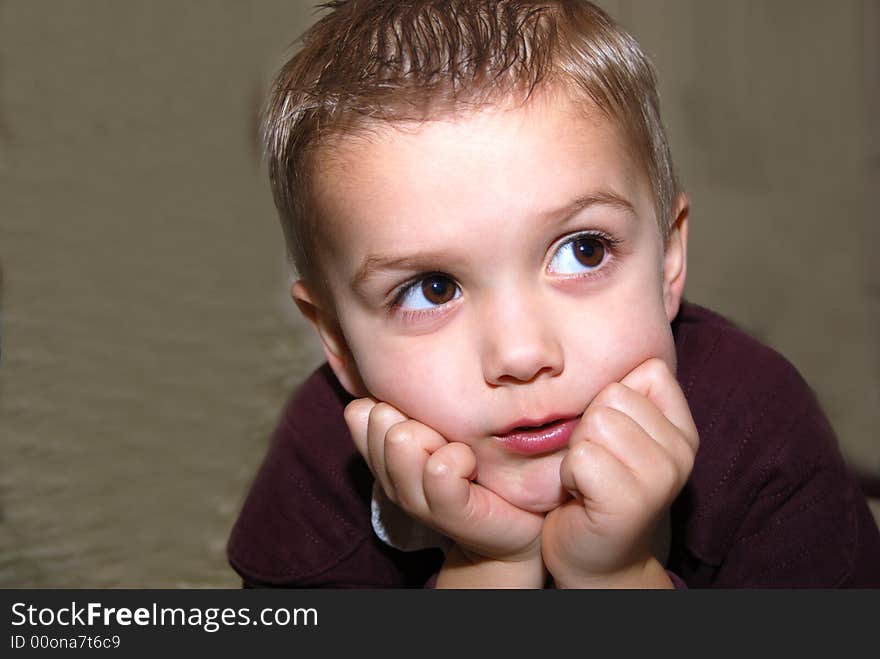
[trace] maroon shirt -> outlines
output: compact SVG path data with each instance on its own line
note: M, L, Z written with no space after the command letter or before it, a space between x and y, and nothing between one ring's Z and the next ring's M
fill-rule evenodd
M671 508L672 540L667 568L689 587L880 587L880 534L858 485L845 466L835 436L811 389L784 357L746 335L727 320L699 306L684 303L672 325L678 358L678 377L700 434L700 445L690 479ZM326 364L311 375L290 400L275 431L268 452L247 497L228 544L228 560L247 586L328 587L420 587L431 582L443 559L439 549L404 552L389 547L373 534L370 512L372 477L351 439L341 413L350 399Z

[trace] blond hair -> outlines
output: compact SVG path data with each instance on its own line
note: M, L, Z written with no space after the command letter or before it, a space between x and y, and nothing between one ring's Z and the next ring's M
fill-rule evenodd
M263 137L272 189L291 259L301 276L308 278L318 275L314 258L317 223L310 197L312 158L318 149L347 134L386 122L426 121L518 97L524 104L540 85L561 86L574 100L592 104L620 125L636 158L642 163L652 187L658 224L664 237L670 228L678 186L660 113L655 71L635 39L592 3L577 0L336 0L317 6L332 10L303 34L303 46L277 75L264 116Z

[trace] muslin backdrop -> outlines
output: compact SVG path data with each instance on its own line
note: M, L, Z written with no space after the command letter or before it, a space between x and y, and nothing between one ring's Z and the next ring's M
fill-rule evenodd
M311 2L218 0L208 2L7 0L0 2L0 348L0 587L235 587L239 582L225 562L224 543L283 402L303 377L321 361L320 351L286 295L287 275L280 232L256 142L256 116L270 80L314 15ZM665 118L680 175L693 200L688 298L725 313L791 359L818 392L852 464L880 475L880 334L877 202L880 155L877 127L880 12L874 0L804 1L607 0L601 3L634 32L658 64Z

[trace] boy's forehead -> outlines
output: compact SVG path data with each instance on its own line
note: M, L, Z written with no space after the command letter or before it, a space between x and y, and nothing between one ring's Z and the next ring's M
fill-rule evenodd
M398 234L428 224L441 233L444 216L453 213L470 213L476 218L482 213L524 213L538 220L586 197L616 198L637 208L646 195L652 208L650 186L627 145L621 129L597 108L574 104L566 98L543 96L523 106L496 106L421 123L369 125L362 130L338 136L315 153L313 199L321 216L319 232L323 252L365 222L374 230ZM404 222L402 215L418 214L425 222Z

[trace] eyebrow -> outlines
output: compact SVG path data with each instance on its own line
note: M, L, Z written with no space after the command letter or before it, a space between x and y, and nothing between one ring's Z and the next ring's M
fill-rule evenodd
M439 260L442 256L449 256L443 251L423 251L399 257L390 257L372 254L367 256L351 281L351 286L356 289L380 270L389 270L419 269L426 263ZM569 203L557 209L539 213L538 217L547 222L552 222L558 218L557 223L562 224L584 209L592 206L603 205L615 207L628 212L634 218L636 214L633 205L624 197L609 191L600 191L579 196Z
M566 221L580 211L588 207L596 205L606 205L616 207L629 212L635 217L635 211L634 207L626 198L611 191L598 191L579 196L572 201L561 208L546 212L541 213L541 217L551 220L558 217L561 217L560 223Z
M436 262L446 254L440 251L423 251L400 257L388 257L376 255L368 255L355 275L352 279L351 284L353 288L357 288L379 271L386 270L412 270L421 269L425 263Z

